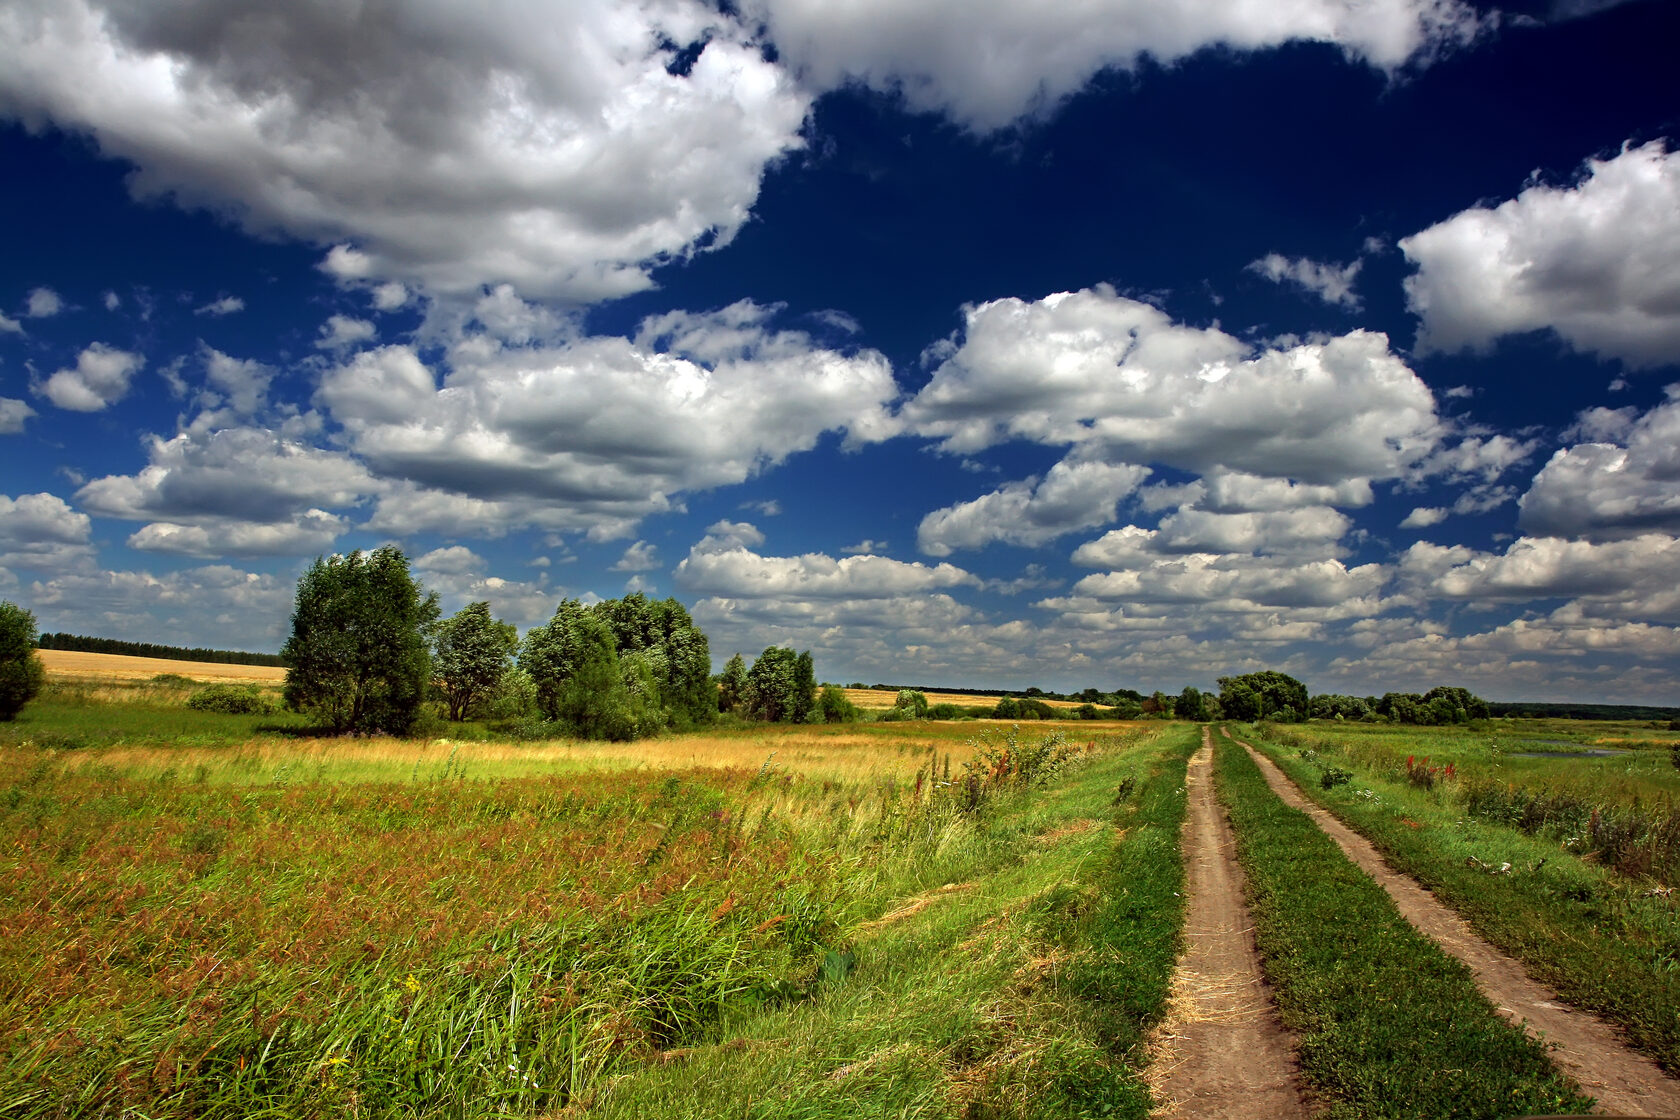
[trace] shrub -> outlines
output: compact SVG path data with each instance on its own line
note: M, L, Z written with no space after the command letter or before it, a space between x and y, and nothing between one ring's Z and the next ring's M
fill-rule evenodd
M236 715L260 715L273 713L276 709L275 703L255 685L218 684L206 685L193 693L185 701L187 707L194 710Z
M847 698L843 689L834 685L823 685L816 700L816 709L817 722L830 723L844 723L855 722L861 718L861 711Z

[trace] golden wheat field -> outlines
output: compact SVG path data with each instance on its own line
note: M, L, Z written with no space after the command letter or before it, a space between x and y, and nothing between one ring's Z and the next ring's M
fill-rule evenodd
M37 651L49 676L95 678L122 680L144 680L162 674L174 674L196 680L209 681L243 680L267 683L278 683L284 680L286 670L282 667L213 663L50 649Z
M845 688L846 698L860 708L870 710L882 710L892 708L896 702L897 692L890 690ZM947 703L964 706L995 705L1001 697L997 695L974 695L929 691L924 693L929 705ZM1075 708L1080 706L1079 702L1043 699L1051 707Z

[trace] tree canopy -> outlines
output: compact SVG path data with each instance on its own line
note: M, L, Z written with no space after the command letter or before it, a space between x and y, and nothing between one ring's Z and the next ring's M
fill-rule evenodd
M1219 704L1224 718L1249 721L1263 718L1281 722L1297 722L1307 718L1309 711L1309 696L1303 683L1274 669L1234 676L1219 678Z
M748 672L742 705L743 714L754 719L770 722L802 723L807 721L816 698L816 684L813 660L809 652L797 653L790 648L773 646L764 650Z
M434 626L431 632L433 647L432 670L434 685L445 700L450 721L462 721L471 706L488 698L509 668L518 643L516 627L492 619L488 602L475 602Z
M289 706L313 715L336 734L407 733L419 717L429 674L429 657L424 630L439 615L436 595L427 595L410 574L408 560L400 549L386 546L364 555L361 551L317 559L298 581L291 634L281 652L288 664L284 695Z
M44 680L44 668L35 648L37 634L35 618L31 612L8 601L0 601L0 721L11 721L40 690Z

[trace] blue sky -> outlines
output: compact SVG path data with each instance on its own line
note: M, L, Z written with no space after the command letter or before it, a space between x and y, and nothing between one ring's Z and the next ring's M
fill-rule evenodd
M480 598L522 628L548 617L562 596L676 595L709 633L717 660L777 643L813 650L823 679L1008 687L1173 689L1260 667L1284 668L1318 691L1378 692L1460 682L1490 697L1680 702L1680 93L1671 60L1680 14L1667 0L1472 5L1455 0L1304 0L1288 5L785 0L355 5L22 0L0 11L0 463L0 595L34 610L44 630L271 651L283 641L297 572L318 554L398 542L450 610Z

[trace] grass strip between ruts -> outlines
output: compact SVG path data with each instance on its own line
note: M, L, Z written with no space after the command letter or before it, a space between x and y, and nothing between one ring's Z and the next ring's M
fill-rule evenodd
M1501 1019L1477 989L1468 970L1404 920L1380 886L1352 864L1309 817L1279 800L1243 748L1221 739L1216 749L1215 782L1235 828L1237 855L1246 876L1257 941L1285 1024L1298 1033L1303 1074L1328 1106L1327 1117L1494 1118L1583 1110L1591 1101L1549 1063L1541 1045Z
M1491 875L1467 862L1442 836L1497 832L1492 822L1467 822L1461 805L1440 802L1423 793L1407 794L1404 809L1391 791L1380 801L1356 801L1353 782L1322 791L1317 771L1291 751L1271 746L1267 752L1309 797L1369 839L1391 865L1420 882L1498 949L1519 959L1528 973L1577 1006L1594 1010L1624 1028L1634 1045L1672 1072L1680 1071L1680 966L1676 962L1672 942L1641 928L1629 912L1631 906L1658 906L1661 898L1639 898L1641 883L1618 884L1609 872L1582 864L1578 857L1547 844L1544 874L1525 864L1521 874Z

